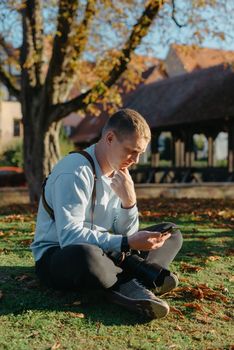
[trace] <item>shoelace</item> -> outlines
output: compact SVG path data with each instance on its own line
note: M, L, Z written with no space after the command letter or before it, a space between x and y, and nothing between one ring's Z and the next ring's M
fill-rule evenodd
M144 283L142 283L136 279L131 280L138 286L142 288L145 294L151 298L151 299L156 297L155 296L155 295L142 284Z

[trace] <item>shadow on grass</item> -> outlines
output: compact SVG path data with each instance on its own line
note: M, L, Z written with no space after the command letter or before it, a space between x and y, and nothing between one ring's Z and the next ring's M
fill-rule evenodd
M108 303L106 301L105 295L100 291L57 292L49 289L43 288L39 283L35 276L33 267L13 266L2 266L0 269L0 286L3 296L0 300L0 315L7 315L11 314L15 315L22 314L30 310L35 311L45 311L45 318L47 312L62 311L66 313L84 314L86 319L93 324L100 323L107 325L131 325L148 322L149 320L140 317L139 315L131 313L116 305ZM207 228L204 232L201 228L198 232L185 234L184 244L176 259L178 261L187 261L192 262L196 259L189 254L194 253L194 256L200 256L205 259L207 257L213 255L227 256L233 249L233 241L230 239L234 232L233 230L207 233ZM22 252L22 249L14 248L7 251L13 253ZM23 248L23 250L28 251L28 249Z
M0 205L0 215L12 215L13 212L15 216L19 214L22 215L27 214L25 215L32 214L36 214L38 207L38 205L36 204L20 204L16 203L14 204L4 205Z
M234 244L233 240L234 232L233 230L228 231L214 232L209 232L209 234L205 231L199 230L199 232L191 233L184 235L184 240L182 248L177 257L177 260L182 258L185 262L187 260L191 261L191 256L189 256L191 253L195 256L200 256L205 259L210 256L215 255L226 256L233 255L233 250Z
M80 314L84 314L84 318L93 324L100 323L107 325L131 325L147 323L150 320L142 317L137 314L131 313L119 306L106 301L105 295L101 290L93 291L80 291L76 292L72 291L66 292L48 289L41 286L34 273L34 268L17 266L12 267L4 266L0 268L0 289L3 293L3 297L0 301L0 315L7 315L11 314L16 315L23 314L28 311L43 311L48 312L61 311L69 314L72 313L71 316L80 318Z

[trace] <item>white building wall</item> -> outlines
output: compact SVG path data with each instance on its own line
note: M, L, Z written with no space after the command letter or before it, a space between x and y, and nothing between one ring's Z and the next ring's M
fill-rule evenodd
M11 143L20 140L22 137L23 128L21 122L20 129L20 136L14 136L14 119L22 121L21 107L19 102L13 101L0 101L0 153L5 148Z

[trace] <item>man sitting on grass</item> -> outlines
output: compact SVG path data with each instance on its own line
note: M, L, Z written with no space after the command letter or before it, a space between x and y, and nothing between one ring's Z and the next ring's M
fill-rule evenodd
M44 185L43 195L40 201L38 213L35 237L31 246L36 263L36 273L43 284L55 289L74 290L104 288L110 301L115 302L131 310L139 312L152 318L160 318L166 316L170 310L168 304L145 287L135 276L122 266L118 266L111 257L112 252L129 252L135 250L143 252L145 262L150 264L155 263L166 270L182 246L181 232L177 229L173 234L169 233L152 232L146 229L139 231L138 213L134 185L128 169L132 165L137 163L141 154L145 151L151 138L150 129L144 118L134 110L121 109L110 117L103 129L101 139L96 144L89 147L84 154L72 153L63 158L54 168ZM177 277L170 272L165 278L160 280L154 291L157 294L164 294L178 285Z

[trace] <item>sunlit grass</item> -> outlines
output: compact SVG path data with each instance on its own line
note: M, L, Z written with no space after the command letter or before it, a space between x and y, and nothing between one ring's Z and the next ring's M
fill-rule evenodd
M150 322L117 306L107 303L101 292L89 293L80 292L74 293L64 293L51 291L40 286L35 276L33 267L34 263L29 247L35 226L35 217L32 213L22 214L14 208L16 215L9 214L9 207L6 215L1 208L0 225L0 279L1 283L0 306L0 349L80 349L84 350L111 349L159 350L170 349L187 350L230 349L234 341L234 335L231 301L233 297L233 226L227 224L234 222L228 217L228 207L223 215L216 215L216 201L208 214L209 207L202 203L204 211L200 206L200 212L196 214L196 206L192 214L191 206L187 212L176 202L174 207L170 206L167 211L167 204L162 204L160 209L155 207L158 218L154 219L153 208L148 218L141 218L141 227L157 222L167 220L173 221L179 225L185 237L183 248L170 268L178 274L181 280L180 287L177 291L164 296L169 303L172 309L167 318ZM139 203L139 209L144 212L146 203ZM174 216L174 212L181 213Z

